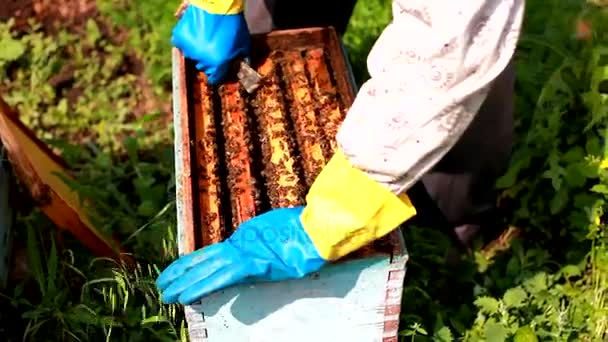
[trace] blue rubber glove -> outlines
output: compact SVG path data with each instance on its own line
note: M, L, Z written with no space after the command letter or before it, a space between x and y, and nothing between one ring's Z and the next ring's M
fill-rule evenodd
M303 277L322 268L328 262L319 255L303 226L300 218L304 207L274 209L273 210L242 223L235 232L226 241L208 246L179 258L161 273L157 281L157 286L162 293L162 302L167 303L179 303L188 305L213 292L236 284L259 281L277 281Z
M181 257L162 272L157 281L164 302L190 304L213 292L232 285L262 281L278 281L303 277L319 270L329 262L335 261L391 232L403 222L415 215L416 211L406 194L397 196L386 187L373 180L364 172L354 167L341 151L337 151L316 179L306 195L306 207L275 209L245 222L224 242L212 245Z
M238 0L203 1L199 0L190 2L183 14L174 28L172 34L172 44L181 50L184 56L195 61L197 69L202 71L207 75L209 84L215 85L222 81L229 69L232 61L238 57L248 57L250 50L250 34L244 17L242 1Z

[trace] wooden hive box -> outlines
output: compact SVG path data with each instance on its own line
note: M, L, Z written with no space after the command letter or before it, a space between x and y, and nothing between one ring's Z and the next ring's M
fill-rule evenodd
M266 79L255 93L247 94L234 79L229 79L216 89L207 86L206 79L178 49L173 50L173 87L179 252L184 254L224 239L243 221L273 208L303 204L306 191L335 148L335 132L356 95L356 86L341 42L332 27L278 31L253 37L252 65ZM237 286L217 292L186 308L190 339L194 341L222 342L331 341L368 342L396 342L398 329L403 282L408 257L401 232L397 230L385 238L303 279L274 283Z

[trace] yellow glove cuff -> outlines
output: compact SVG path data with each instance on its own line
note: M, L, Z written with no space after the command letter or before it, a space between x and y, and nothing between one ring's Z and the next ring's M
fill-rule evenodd
M373 180L362 171L353 167L341 151L338 151L325 167L315 181L307 195L307 204L302 214L301 219L304 229L311 239L321 257L329 261L336 260L384 236L415 215L416 211L406 194L397 197L389 189Z
M232 15L242 13L244 10L244 0L190 0L189 4L204 10L209 13L213 14L226 15Z

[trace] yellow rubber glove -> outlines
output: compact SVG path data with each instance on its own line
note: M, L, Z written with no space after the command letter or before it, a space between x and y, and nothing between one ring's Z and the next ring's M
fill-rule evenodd
M397 196L384 186L371 179L362 171L352 166L340 150L332 158L317 178L309 191L306 199L307 204L302 213L301 218L302 225L321 257L328 261L338 259L384 236L392 231L402 223L416 215L416 211L406 194Z
M190 0L189 4L202 9L211 14L228 15L232 15L242 13L244 10L244 0Z

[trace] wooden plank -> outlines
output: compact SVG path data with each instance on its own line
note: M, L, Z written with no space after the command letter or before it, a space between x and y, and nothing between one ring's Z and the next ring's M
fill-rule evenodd
M192 341L218 342L246 341L267 342L285 341L296 342L334 342L338 341L361 342L383 342L385 323L384 315L385 311L386 281L389 277L390 259L384 255L329 265L317 273L301 279L272 283L261 283L232 287L204 298L201 302L191 306L191 314L189 322L198 322L195 330L198 338L207 337ZM205 324L204 333L198 324Z
M133 258L125 254L119 247L118 242L103 236L96 230L90 220L78 194L66 184L65 179L72 179L65 166L65 162L56 155L45 145L26 127L19 121L16 113L0 98L0 137L15 173L26 186L34 200L45 215L50 219L61 229L70 231L80 242L97 255L123 261L132 264Z
M178 249L180 254L187 254L193 252L196 248L194 220L194 206L191 165L191 144L193 144L190 132L190 125L188 116L189 112L187 99L186 64L185 59L182 54L176 47L172 49L173 72L173 114L175 167L176 189L176 205L178 225Z

